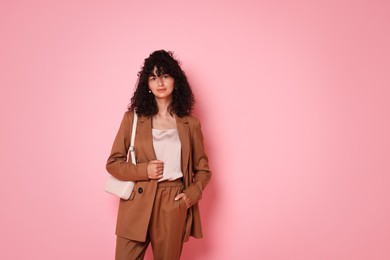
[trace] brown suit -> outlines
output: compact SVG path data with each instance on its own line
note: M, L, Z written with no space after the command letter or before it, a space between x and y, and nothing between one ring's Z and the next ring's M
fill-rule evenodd
M106 167L108 172L120 180L136 181L134 188L129 200L120 200L117 223L116 235L127 239L144 242L147 235L148 226L155 197L157 186L157 181L148 179L147 174L147 165L149 161L157 159L153 149L152 136L152 123L151 118L141 116L138 120L135 142L135 151L137 159L137 165L132 165L131 160L127 160L127 152L130 145L130 140L133 118L133 112L128 111L124 115L123 119L113 145L111 153L108 159ZM203 190L208 183L211 177L211 173L209 169L207 156L204 149L203 138L199 121L194 116L176 117L177 128L182 146L182 159L181 163L184 182L184 192L190 198L192 206L188 209L186 227L184 241L188 241L189 237L202 238L202 232L199 209L197 202L201 199Z

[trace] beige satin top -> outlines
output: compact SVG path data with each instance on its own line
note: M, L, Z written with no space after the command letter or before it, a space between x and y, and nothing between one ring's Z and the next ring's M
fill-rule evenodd
M155 153L157 160L160 160L164 162L163 178L159 179L158 182L169 180L167 181L172 181L183 177L183 174L181 170L181 144L177 130L178 129L168 129L164 130L152 128L152 132L153 140L153 145Z

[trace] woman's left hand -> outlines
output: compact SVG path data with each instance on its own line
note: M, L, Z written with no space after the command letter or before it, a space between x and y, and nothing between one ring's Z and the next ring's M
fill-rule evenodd
M184 200L185 204L186 202L187 209L191 206L190 201L190 199L188 197L185 193L181 193L179 194L175 197L175 201L177 201L181 199Z

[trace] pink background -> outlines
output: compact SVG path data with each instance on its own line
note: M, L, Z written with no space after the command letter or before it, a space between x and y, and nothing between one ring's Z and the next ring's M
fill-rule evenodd
M390 25L390 5L388 1L243 1L6 1L0 2L0 111L1 125L0 146L1 174L0 259L113 259L114 252L117 199L102 191L106 178L105 163L121 119L133 90L137 73L143 61L154 49L174 50L192 84L198 102L196 114L201 119L211 166L214 174L201 202L205 238L201 240L192 239L185 245L183 259L264 259L268 260L375 259L390 259Z

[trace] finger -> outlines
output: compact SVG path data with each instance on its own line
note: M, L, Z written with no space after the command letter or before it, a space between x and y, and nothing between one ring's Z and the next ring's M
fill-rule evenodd
M162 178L164 176L162 175L157 175L155 176L151 179L157 180Z
M157 171L161 171L165 168L161 166L157 166L153 168Z
M157 164L163 164L163 161L159 160L153 160L151 161L150 162L150 163Z
M176 201L181 199L186 195L183 193L179 193L181 194L178 194L175 198Z
M161 173L156 173L155 176L158 180L159 179L163 177L163 174Z
M163 167L153 167L153 172L157 173L158 172L162 172L163 171Z

